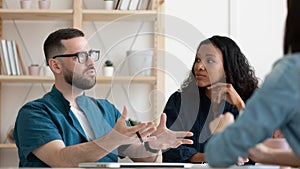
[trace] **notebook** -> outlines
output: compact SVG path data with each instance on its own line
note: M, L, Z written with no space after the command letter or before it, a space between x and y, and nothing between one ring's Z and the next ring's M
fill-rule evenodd
M156 167L167 168L184 168L201 167L206 167L209 165L205 164L201 164L183 163L155 163L143 162L125 163L112 163L94 162L88 162L84 163L80 163L79 166L79 167L86 168L152 168Z

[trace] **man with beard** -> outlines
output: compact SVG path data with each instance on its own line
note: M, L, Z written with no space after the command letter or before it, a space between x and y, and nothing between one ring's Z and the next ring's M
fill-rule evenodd
M19 167L77 167L80 162L92 162L96 161L105 162L117 162L119 156L128 156L134 161L155 161L158 150L177 147L182 144L192 144L192 140L184 139L185 136L192 136L192 132L175 132L166 128L166 115L162 113L159 126L155 127L153 122L143 123L136 126L128 126L126 121L127 113L125 106L122 115L115 107L115 106L104 99L96 99L85 95L84 91L95 86L96 82L96 74L94 62L99 60L100 52L99 50L90 49L82 31L71 28L66 28L55 31L49 35L44 44L44 51L47 63L54 74L55 82L51 91L47 93L41 98L25 104L19 111L15 125L14 133L20 161ZM136 133L139 133L146 144L141 143Z

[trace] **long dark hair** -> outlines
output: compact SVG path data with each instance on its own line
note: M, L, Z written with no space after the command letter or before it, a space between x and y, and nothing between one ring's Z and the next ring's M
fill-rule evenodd
M300 1L298 0L288 0L287 3L288 7L288 11L285 28L284 45L284 54L299 52L300 52L300 11L299 13Z
M212 44L220 49L222 52L224 63L224 69L226 76L226 83L232 84L234 88L244 101L245 101L251 96L254 91L258 86L258 80L255 74L254 70L250 65L247 59L241 51L237 44L231 39L227 37L219 36L214 36L201 42L198 47L197 51L199 51L200 47L205 44ZM194 77L195 75L194 69L195 61L193 66L188 78L184 81L181 87L183 91L188 88L194 86L196 82Z

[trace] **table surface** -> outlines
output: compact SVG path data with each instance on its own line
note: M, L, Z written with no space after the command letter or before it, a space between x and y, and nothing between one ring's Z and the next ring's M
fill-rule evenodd
M248 165L250 166L233 166L229 168L234 169L294 169L291 167L286 167L270 165L258 165L252 166ZM190 168L211 168L213 167L211 167L207 165L195 165ZM142 168L149 169L170 169L170 167L144 167ZM4 168L0 167L0 169L17 169L17 167L6 167ZM27 168L30 169L46 169L44 168ZM80 168L63 168L66 169L82 169ZM212 168L214 169L224 169L226 168ZM133 167L132 169L137 169L137 167ZM57 168L52 168L55 169L59 169ZM100 169L102 168L98 168L96 169ZM90 168L88 169L93 169L91 168ZM173 168L171 169L176 169L174 168ZM103 167L102 169L104 169Z

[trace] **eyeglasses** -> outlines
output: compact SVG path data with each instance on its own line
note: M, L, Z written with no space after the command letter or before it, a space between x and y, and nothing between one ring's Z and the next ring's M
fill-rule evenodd
M87 59L88 61L89 55L91 59L95 62L99 60L100 56L100 50L89 50L91 51L86 51L78 52L73 54L69 54L57 55L52 58L54 59L58 57L70 57L77 56L78 60L78 62L82 64L86 63Z

